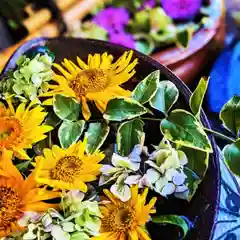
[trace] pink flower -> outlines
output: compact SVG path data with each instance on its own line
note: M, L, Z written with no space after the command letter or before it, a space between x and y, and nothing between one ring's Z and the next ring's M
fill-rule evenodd
M102 27L107 31L110 33L112 32L119 31L123 31L124 27L128 22L130 17L129 14L129 12L124 8L123 7L119 8L111 7L107 7L109 8L104 9L97 14L94 18L93 21L98 25Z
M130 34L123 32L118 32L120 33L114 32L116 33L110 33L110 42L117 44L119 44L126 47L134 49L135 47L135 41L131 34Z
M202 0L162 0L161 2L162 6L165 11L172 19L177 20L190 20L194 18L199 11L201 7L202 3Z

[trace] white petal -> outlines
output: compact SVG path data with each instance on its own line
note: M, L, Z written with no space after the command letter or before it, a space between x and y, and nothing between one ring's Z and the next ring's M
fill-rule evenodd
M119 162L124 161L125 163L126 159L128 162L128 158L124 157L121 156L115 153L113 153L111 163L112 161L112 163L115 167L119 167L122 165L119 165Z
M179 193L175 192L174 196L177 198L184 199L182 200L187 200L189 196L189 190L186 190L186 191Z
M22 219L21 217L18 221L18 225L21 227L25 227L27 226L29 222L35 223L39 221L41 217L41 214L37 213L38 212L26 211L22 217Z
M66 232L65 233L59 225L54 225L52 229L51 234L56 240L70 240L70 234Z
M46 227L52 223L52 218L49 214L45 214L42 219L43 220L41 220L44 227Z
M160 177L160 173L154 169L152 168L151 168L147 170L146 175L147 180L150 184L154 184Z
M168 181L172 181L173 177L179 173L176 169L172 168L171 168L167 170L164 175L165 177Z
M124 182L128 176L128 173L126 172L124 173L123 173L117 178L116 183L118 185L124 185Z
M48 210L50 211L48 211L52 218L59 218L60 220L64 220L64 219L58 211L52 208L50 209Z
M31 240L36 239L37 236L32 232L28 232L23 235L23 240Z
M105 184L109 179L109 177L102 175L99 177L99 186L101 186Z
M178 193L184 192L188 190L188 187L185 185L180 185L182 186L177 186L175 192Z
M159 151L160 150L156 150L154 151L149 155L149 159L152 160L154 160L156 158L157 154Z
M183 166L187 164L188 162L188 160L186 154L182 151L179 150L177 151L179 160L181 165Z
M186 176L187 175L178 172L175 176L174 175L172 180L174 184L178 186L183 184L185 182Z
M67 232L74 232L75 230L75 224L71 222L66 222L61 224L64 231Z
M141 160L140 156L142 152L142 147L139 143L138 145L135 145L132 151L128 157L130 159L133 161L134 161L134 158L136 162L140 162L141 161ZM139 160L140 158L140 161Z
M45 228L43 229L45 233L46 232L51 232L54 225L55 224L51 224L49 225Z
M148 160L146 161L145 162L145 163L154 168L158 171L160 171L160 169L155 163L155 162Z
M124 202L128 201L131 197L131 192L130 188L126 185L119 185L115 184L111 186L110 191L117 197L122 201Z
M148 187L152 189L154 187L148 182L147 177L145 173L144 176L140 179L138 184L139 188L143 188Z
M102 173L102 174L107 176L116 172L117 170L118 169L110 165L105 164L107 165L103 165L100 170Z
M71 201L73 201L77 199L78 201L82 201L84 199L85 195L84 193L78 190L71 190L69 191L68 191L66 195L69 199Z
M172 154L168 156L161 165L160 168L162 172L164 172L169 169L171 168L175 168L176 169L180 167L181 166L179 160L178 155L176 150L172 149L171 153ZM158 165L159 165L158 161L157 164Z
M162 195L165 196L173 194L175 192L175 188L176 188L174 184L173 183L170 183L166 184L163 188L161 192Z
M157 180L155 184L155 187L158 192L161 192L165 185L169 184L168 183L167 179L163 178L161 178Z
M134 184L138 184L140 179L143 177L140 175L130 175L132 176L128 176L125 180L124 183L130 185L130 186Z

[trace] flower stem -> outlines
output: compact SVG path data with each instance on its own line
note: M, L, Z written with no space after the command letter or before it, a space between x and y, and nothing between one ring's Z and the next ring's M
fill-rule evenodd
M142 117L140 118L144 120L157 121L162 121L164 119L156 118L152 118Z
M234 139L223 134L207 128L204 128L204 130L215 135L215 136L231 142L235 142L235 140Z

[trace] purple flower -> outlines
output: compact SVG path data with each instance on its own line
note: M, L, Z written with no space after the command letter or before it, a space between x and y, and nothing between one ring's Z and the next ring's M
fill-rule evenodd
M172 19L177 20L190 20L194 18L199 11L202 3L202 0L162 0L161 2L162 6L165 11Z
M145 0L145 1L141 7L140 6L139 10L143 10L147 8L154 8L156 4L156 1L154 0Z
M119 33L111 33L110 36L110 42L117 44L119 44L126 47L134 49L135 47L135 42L131 34L125 33L126 32L121 32Z
M105 9L104 9L97 14L94 18L93 21L98 25L102 27L107 31L110 33L112 32L119 31L123 31L124 27L128 22L130 18L129 13L125 8L121 7L122 8L109 7Z

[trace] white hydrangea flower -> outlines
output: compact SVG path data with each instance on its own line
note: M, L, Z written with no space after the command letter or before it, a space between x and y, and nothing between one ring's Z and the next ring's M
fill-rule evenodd
M183 172L184 167L188 162L186 154L183 151L174 149L168 141L164 139L152 154L150 154L149 158L146 162L151 168L148 169L145 175L144 175L146 179L146 183L149 187L157 192L161 195L165 197L174 193L176 197L178 197L177 193L182 193L188 190L187 184L185 184L187 177Z
M114 182L114 184L110 187L110 191L123 202L127 201L131 198L131 194L130 187L135 184L142 185L141 183L142 175L138 174L139 168L140 170L141 156L142 152L147 153L147 148L142 145L143 144L139 144L134 147L132 151L127 158L114 153L111 160L112 165L105 164L100 170L102 174L99 180L99 187L110 182Z

